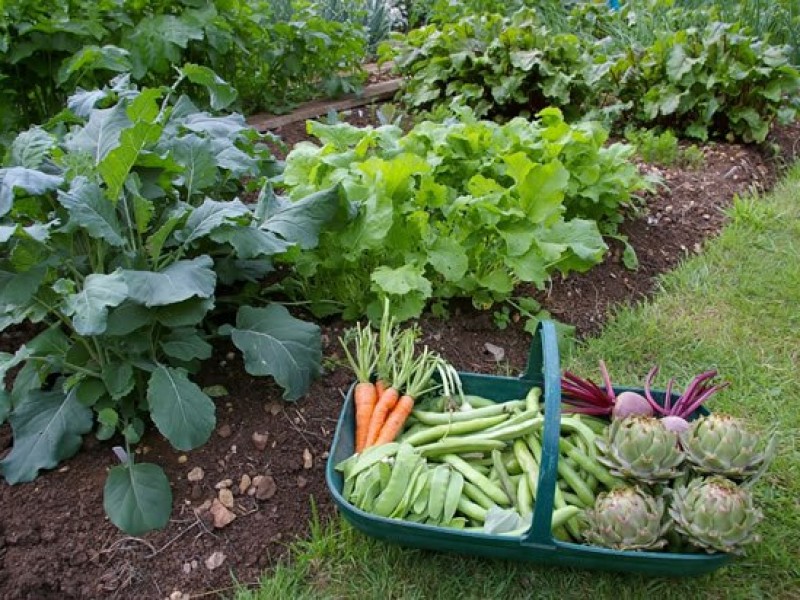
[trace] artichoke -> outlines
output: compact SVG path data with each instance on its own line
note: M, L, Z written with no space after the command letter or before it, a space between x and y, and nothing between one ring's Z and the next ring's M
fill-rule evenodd
M664 538L670 523L664 519L665 508L663 499L650 496L636 487L626 487L599 494L593 509L585 511L586 527L583 532L583 537L588 543L618 550L645 550L662 548L667 542Z
M689 543L710 553L716 551L738 554L742 553L741 546L759 539L754 530L755 525L764 517L754 505L752 495L748 490L723 477L714 476L706 478L695 479L683 486L677 486L673 491L673 499L668 511L673 520L675 530L686 538Z
M658 483L677 477L680 473L678 468L684 460L684 456L678 445L678 435L667 429L658 418L643 416L633 416L613 421L607 430L604 438L597 439L596 443L602 454L597 459L608 467L613 474L645 483Z
M771 436L764 451L760 451L762 436L748 429L743 419L721 414L712 414L700 418L690 424L688 430L680 434L680 441L688 460L697 472L707 474L718 474L732 479L741 480L753 477L765 470L774 455L775 447L775 435Z

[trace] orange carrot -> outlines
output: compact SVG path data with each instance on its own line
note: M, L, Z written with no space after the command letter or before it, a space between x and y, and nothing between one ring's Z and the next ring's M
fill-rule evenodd
M386 381L382 379L378 379L374 384L376 389L378 399L383 393L387 387Z
M376 405L377 397L375 385L369 382L361 382L356 385L354 394L356 417L356 452L361 452L366 446L371 417Z
M394 441L397 436L402 429L414 406L414 399L408 395L403 395L397 402L394 408L388 416L385 421L376 440L375 445L379 445Z
M355 415L355 434L356 452L362 451L365 447L370 420L377 400L377 395L374 384L369 381L376 363L377 355L375 346L376 339L374 334L368 326L363 328L358 323L355 328L347 330L344 339L339 338L348 361L356 376L358 382L354 391ZM354 351L352 354L348 346L350 340L354 340Z
M365 447L369 447L375 444L382 427L388 416L398 402L399 397L399 393L397 389L393 387L388 387L380 397L371 415Z

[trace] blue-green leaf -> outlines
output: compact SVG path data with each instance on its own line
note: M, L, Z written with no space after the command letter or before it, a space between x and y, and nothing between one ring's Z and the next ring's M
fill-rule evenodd
M311 249L317 245L321 228L326 223L333 217L342 206L338 187L332 187L313 194L296 202L273 195L267 205L266 220L262 223L261 228L280 234L287 242L298 244L302 249Z
M169 482L162 469L156 465L147 463L129 464L114 467L109 472L104 489L104 508L112 523L129 535L138 536L153 530L165 527L169 521L172 507L172 494Z
M103 333L106 328L108 309L119 305L128 297L128 287L122 271L118 271L112 274L92 274L86 277L81 290L65 298L63 305L63 310L65 314L72 317L73 326L80 335L98 335Z
M306 392L313 378L319 374L322 356L319 327L292 317L284 306L272 304L265 308L241 307L237 314L236 327L231 329L232 342L243 352L246 371L252 375L272 375L278 384L284 388L284 399L296 400Z
M224 109L232 103L237 97L237 93L235 89L220 77L212 70L207 67L194 64L186 64L179 70L190 81L195 84L205 87L210 96L210 102L213 109L218 110Z
M147 396L152 418L158 429L176 449L187 451L206 443L216 423L214 402L194 383L188 379L188 375L185 369L160 365L152 373L148 383Z
M66 148L73 152L85 152L91 155L95 165L99 164L111 151L119 145L121 132L132 125L126 113L124 104L120 103L111 108L105 109L94 109L90 114L89 119L85 126L66 139Z
M105 195L100 186L84 177L77 177L72 181L69 191L59 191L58 200L68 211L70 218L63 231L69 233L79 228L84 228L91 237L104 240L110 245L119 247L125 243L117 216L115 206Z
M215 183L217 174L217 167L210 140L201 138L193 134L177 138L172 145L173 158L184 167L182 174L176 182L184 187L190 197Z
M45 157L54 146L55 142L54 137L39 127L34 127L19 134L12 144L10 149L9 158L9 166L17 166L32 169L38 169L42 163Z
M208 235L216 229L231 220L250 214L250 210L238 200L222 202L206 198L200 206L192 210L183 228L174 232L175 238L185 245L189 244Z
M128 294L131 299L148 307L174 304L193 297L207 298L213 295L216 283L216 275L212 268L214 263L210 257L203 255L194 259L177 261L160 272L125 270L121 271L128 288Z
M0 170L0 218L9 212L13 203L15 190L19 188L32 195L39 195L58 188L64 180L61 176L48 174L37 170L18 166Z
M160 342L162 350L169 356L186 362L196 359L204 360L210 358L213 350L212 346L199 335L197 330L191 329L175 329Z
M33 390L27 393L11 414L9 419L14 435L14 444L11 452L0 464L0 471L10 484L33 480L40 470L54 468L61 461L74 455L81 447L82 435L90 431L92 426L92 410L78 403L74 389L65 395L62 391L48 391Z

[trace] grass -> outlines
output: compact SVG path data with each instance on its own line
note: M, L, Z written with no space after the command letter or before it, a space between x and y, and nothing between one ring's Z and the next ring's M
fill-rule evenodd
M236 600L304 599L426 599L539 598L543 599L612 598L616 600L647 598L704 599L800 598L800 369L800 202L800 163L777 189L767 196L738 198L730 210L730 225L704 251L661 280L661 291L648 303L617 311L601 335L582 344L568 365L573 370L595 376L599 357L606 359L615 382L637 384L653 363L684 385L695 374L712 367L733 384L712 400L711 409L750 417L764 427L778 425L781 444L778 458L755 490L766 517L761 526L762 541L736 562L710 575L691 579L669 579L538 566L398 548L371 540L341 522L322 523L315 518L311 537L294 545L291 560L265 575L258 589L239 589Z

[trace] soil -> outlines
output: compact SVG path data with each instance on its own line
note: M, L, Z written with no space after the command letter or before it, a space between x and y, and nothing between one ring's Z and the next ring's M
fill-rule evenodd
M288 543L307 534L313 509L325 520L335 513L324 479L325 460L350 376L342 367L337 338L345 324L333 321L322 325L326 371L302 401L292 404L282 402L279 388L268 380L249 377L231 347L219 346L199 376L201 386L222 385L228 393L217 399L217 428L208 444L187 454L175 451L153 429L137 447L138 458L162 465L171 483L174 501L171 521L165 530L134 539L123 534L105 519L101 494L107 469L114 466L113 442L100 443L88 435L79 454L30 483L11 486L0 482L0 597L8 599L164 599L177 590L194 596L230 593L233 579L246 584L257 581L261 571L286 555ZM772 140L781 149L777 159L754 147L720 144L706 147L703 169L659 168L665 186L646 198L639 215L621 227L638 253L640 268L635 272L623 268L619 244L613 246L604 263L585 274L555 279L546 291L520 290L534 295L557 319L575 326L580 337L598 332L611 308L646 297L653 292L657 276L675 267L719 231L732 197L754 188L770 188L787 158L800 152L800 124L780 130ZM455 303L448 321L425 315L421 321L426 341L462 371L519 373L524 368L530 337L514 318L507 330L497 330L490 313L477 311L467 303ZM233 522L218 529L199 507L220 496L220 484L233 491ZM264 486L264 499L238 491L244 475L252 479L259 475L272 478L274 489ZM33 331L20 327L0 334L0 350L13 352ZM304 124L295 124L277 132L289 145L306 138ZM362 125L374 120L374 112L364 108L347 116L348 120ZM11 433L7 424L0 427L0 458L11 448ZM505 350L501 364L486 348L487 341ZM189 482L189 473L198 466L205 473L200 481ZM264 449L254 443L254 433L267 436ZM657 171L654 167L642 165L642 170Z

